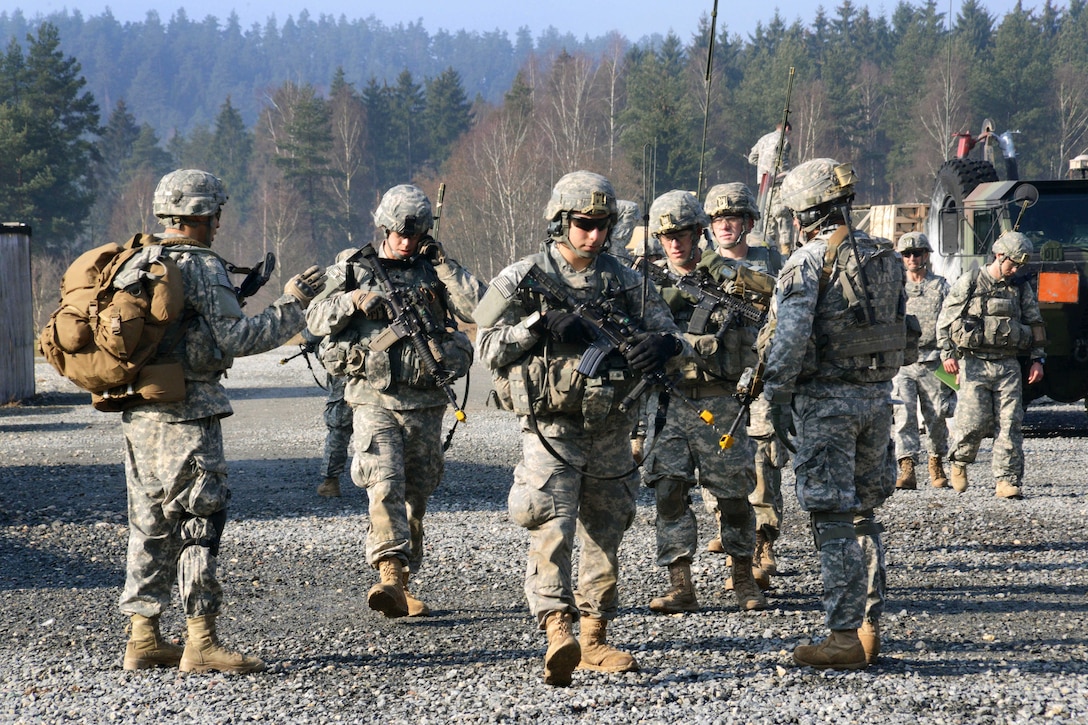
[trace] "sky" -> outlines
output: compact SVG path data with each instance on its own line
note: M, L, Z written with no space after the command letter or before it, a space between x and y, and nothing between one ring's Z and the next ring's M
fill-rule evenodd
M512 36L521 27L527 25L534 37L549 26L579 37L596 37L615 29L634 42L649 34L675 32L685 41L698 27L699 18L705 13L709 18L715 0L598 0L589 4L584 0L411 0L380 3L352 0L121 0L0 0L0 12L21 8L27 17L65 10L79 10L85 17L102 14L107 6L118 21L142 21L150 9L156 9L164 22L178 9L183 7L191 20L201 20L211 14L223 21L233 8L246 30L255 22L263 26L272 14L279 25L305 8L315 18L323 14L353 19L373 16L387 25L420 21L430 34L439 30L506 31ZM740 0L719 0L717 23L746 38L760 22L767 25L777 9L788 24L797 18L809 25L819 4L831 15L842 0L781 0L769 4ZM885 16L893 11L898 0L852 0L856 7L868 5L873 13ZM1016 0L983 0L983 5L998 19L1015 6ZM946 14L951 4L953 18L961 3L957 0L938 1L938 7ZM1022 0L1025 8L1040 8L1044 0ZM1064 0L1055 0L1055 5L1066 7Z

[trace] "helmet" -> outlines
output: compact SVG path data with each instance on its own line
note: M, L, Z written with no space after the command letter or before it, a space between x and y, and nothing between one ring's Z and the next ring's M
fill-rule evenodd
M617 200L617 206L618 210L617 219L611 233L611 240L621 246L625 246L630 240L635 228L639 221L639 206L636 202L627 200Z
M405 236L412 236L416 234L424 234L433 227L433 217L431 203L423 191L414 185L402 184L391 188L385 192L373 217L375 225L388 231L394 231Z
M604 177L595 173L583 170L569 173L560 178L555 185L544 213L544 218L550 222L559 220L563 212L575 212L588 215L609 214L614 226L618 215L617 200L613 185ZM558 235L566 230L557 230Z
M640 226L635 228L632 234L633 241L632 252L633 256L639 258L648 256L653 259L664 257L665 253L662 245L659 239L655 235L650 235L647 241L645 236L643 227Z
M692 193L682 190L672 190L660 196L651 205L650 211L649 232L654 236L671 233L684 229L706 228L709 224L710 220L699 201Z
M155 190L153 197L153 214L161 219L172 220L182 217L210 217L216 214L228 199L220 179L204 171L193 169L180 169L169 173L162 177Z
M995 254L1003 254L1017 264L1024 264L1033 250L1033 244L1027 236L1017 231L1006 231L993 243L992 250Z
M808 161L796 167L788 173L782 183L780 196L785 207L795 213L826 206L835 201L849 201L853 196L857 177L850 164L840 164L831 158L820 158Z
M898 241L896 247L896 251L901 253L910 250L923 250L927 252L932 252L932 248L926 235L920 232L909 232L902 235Z
M739 182L732 183L715 185L708 191L704 206L707 213L711 218L728 215L746 215L757 221L761 217L756 204L756 200L748 186Z

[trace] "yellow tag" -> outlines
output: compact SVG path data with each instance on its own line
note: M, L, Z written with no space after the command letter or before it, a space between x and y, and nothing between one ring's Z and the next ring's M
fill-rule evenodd
M732 447L734 443L734 437L728 433L721 436L719 443L721 449L726 450Z
M455 417L459 422L463 422L467 419L464 411L460 410L455 410Z
M699 417L708 425L715 425L715 418L712 412L708 410L704 410L700 412Z

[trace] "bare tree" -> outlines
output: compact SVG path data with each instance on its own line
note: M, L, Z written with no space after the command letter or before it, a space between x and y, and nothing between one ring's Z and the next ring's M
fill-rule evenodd
M362 193L362 177L365 168L366 150L366 107L358 96L346 88L331 99L330 103L333 146L331 157L332 174L329 187L334 198L338 225L343 231L350 247L358 227L359 207L358 200Z
M1068 160L1078 154L1088 151L1086 140L1088 133L1088 80L1082 71L1072 64L1064 63L1056 70L1055 77L1056 111L1059 134L1057 158L1052 160L1051 169L1053 178L1060 178L1065 175L1065 166Z

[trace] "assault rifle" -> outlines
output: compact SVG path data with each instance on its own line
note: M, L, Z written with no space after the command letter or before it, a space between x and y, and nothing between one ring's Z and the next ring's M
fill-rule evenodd
M746 368L737 384L737 388L734 396L742 406L727 432L720 438L720 446L722 450L731 448L734 443L734 437L737 430L749 414L752 402L758 398L763 388L763 379L764 365L761 360L754 369L750 367Z
M730 328L742 319L752 326L761 327L766 320L767 308L763 296L755 293L749 295L761 300L763 306L735 294L728 293L708 276L695 273L680 275L664 267L650 265L650 275L654 282L661 286L671 286L695 299L696 303L687 332L691 334L704 335L711 321L720 324L714 336L720 340Z
M252 267L240 267L228 262L226 266L229 273L246 275L241 284L234 288L239 301L240 306L244 307L246 299L257 293L269 280L275 268L276 262L275 254L268 252L264 259Z
M596 331L598 336L588 348L579 361L576 372L587 378L597 377L599 367L610 352L619 351L622 355L633 346L635 337L643 333L628 316L615 310L610 301L601 303L590 301L578 301L565 285L555 280L534 264L518 284L520 288L541 294L553 304L575 314ZM689 399L681 394L672 381L661 370L643 374L635 388L619 403L619 409L624 412L630 409L650 386L660 386L690 407L707 425L714 425L714 415L708 410L701 410Z
M370 349L376 351L386 350L399 340L406 338L427 372L444 392L454 408L454 414L457 421L464 421L466 416L452 388L455 376L441 366L441 353L436 354L431 336L432 331L440 328L428 311L421 312L419 307L426 309L426 304L416 305L404 297L412 292L399 290L393 283L381 262L373 245L367 243L348 259L349 263L360 259L370 268L391 311L391 324L370 342Z

